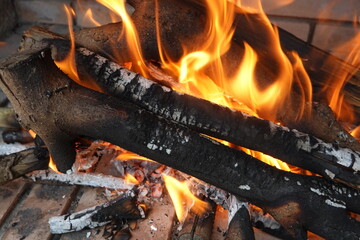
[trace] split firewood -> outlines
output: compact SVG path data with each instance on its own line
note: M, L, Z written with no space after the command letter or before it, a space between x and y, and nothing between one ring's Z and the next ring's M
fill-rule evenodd
M255 240L254 233L251 223L249 213L246 207L242 206L235 215L231 222L230 222L229 226L225 240Z
M45 181L57 182L69 185L78 185L96 187L102 187L110 189L129 189L133 188L134 184L125 181L124 179L115 177L108 175L99 174L93 173L73 173L61 174L50 171L36 171L26 175L26 177L36 182L41 181Z
M349 239L360 239L360 223L347 215L347 211L360 213L360 191L349 188L342 184L335 183L320 177L300 175L276 169L236 149L225 146L207 137L178 124L157 116L128 102L83 87L73 82L57 68L52 60L48 48L41 51L30 52L14 55L0 61L0 86L8 97L19 117L20 123L27 129L32 129L43 139L60 171L64 172L70 168L75 158L74 143L77 138L101 139L143 156L184 172L229 192L244 200L256 205L269 213L296 239L306 239L306 230L328 239L341 239L344 235Z
M159 24L161 28L160 35L163 47L170 57L175 61L179 59L183 53L182 46L185 45L188 51L196 49L197 43L204 38L205 18L204 12L182 1L172 0L170 1L159 1ZM285 105L281 107L277 114L277 119L287 126L313 135L327 142L335 143L342 147L350 148L360 152L360 144L337 122L332 114L323 114L324 106L317 112L317 107L307 110L313 112L310 118L307 113L298 121L298 104L302 101L299 94L294 89L291 93L291 101L285 101ZM94 28L84 29L75 32L75 40L77 44L117 62L125 62L134 61L133 56L129 51L129 47L124 38L119 38L122 32L122 23L117 23ZM223 57L229 73L233 73L243 54L243 41L245 40L259 49L265 49L264 54L256 70L257 77L263 85L267 85L276 79L278 72L273 60L269 55L269 46L262 35L249 34L250 39L246 39L234 36L234 43L231 50ZM130 3L135 5L136 10L132 17L134 23L139 33L139 38L145 59L159 59L156 35L155 0L141 1L134 0ZM27 49L44 46L44 42L36 42L45 38L64 38L57 34L52 35L49 31L44 35L36 28L25 33L22 48ZM246 32L248 24L246 20L248 15L243 13L241 20L237 16L236 20L237 32ZM260 27L265 28L257 17L251 17ZM134 63L134 70L137 70ZM317 81L314 76L313 81ZM307 68L312 69L311 65Z
M144 210L139 206L136 205L135 195L134 191L129 190L119 197L115 199L100 205L95 206L75 213L69 214L53 217L49 219L50 231L54 234L61 234L75 231L79 231L85 228L94 228L106 225L107 224L114 220L137 219L144 218L145 216Z
M48 152L46 148L38 147L34 147L19 152L13 153L8 155L0 156L0 184L1 184L7 181L15 179L28 173L35 170L39 170L48 169L49 159Z
M184 125L194 130L216 138L226 140L236 145L263 152L293 165L312 171L330 179L343 182L356 188L360 188L360 153L349 149L340 148L335 144L326 143L310 135L283 127L266 120L260 119L192 96L176 92L130 71L98 55L83 48L79 48L75 55L78 73L81 79L86 83L86 79L93 79L102 91L117 97L131 102L157 115ZM53 46L53 54L56 60L58 55L62 56L61 49Z

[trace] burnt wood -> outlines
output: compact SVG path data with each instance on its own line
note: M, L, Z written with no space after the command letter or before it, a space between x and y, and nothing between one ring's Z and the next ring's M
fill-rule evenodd
M49 50L19 54L0 61L0 85L12 103L22 125L29 129L33 129L43 139L60 171L66 171L74 160L74 140L79 136L94 139L102 139L191 175L229 192L262 208L269 213L296 239L306 239L306 229L328 239L360 239L360 223L348 216L347 211L360 213L360 191L314 176L304 176L282 171L265 164L237 149L230 148L180 125L157 116L128 102L84 88L74 83L58 70L49 55Z
M310 135L280 126L269 121L252 116L185 94L180 93L158 84L98 55L82 48L76 51L76 60L78 73L84 84L93 80L102 91L117 97L131 102L157 115L186 126L194 130L216 138L228 141L236 145L263 152L293 165L312 171L330 179L346 183L356 188L360 188L360 153L349 149L340 148L335 144L326 143ZM56 59L61 54L61 49L53 46L53 55Z
M19 152L13 153L6 155L0 156L0 185L7 181L12 180L33 171L38 170L48 169L49 159L49 155L47 149L42 147L34 147Z
M119 197L103 204L98 205L75 213L59 216L53 217L49 219L50 231L54 234L59 234L82 230L102 226L114 220L118 221L126 219L139 219L145 217L144 211L138 206L136 204L135 191L129 190Z

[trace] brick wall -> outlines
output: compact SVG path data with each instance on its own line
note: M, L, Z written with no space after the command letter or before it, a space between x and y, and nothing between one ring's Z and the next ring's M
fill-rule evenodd
M320 48L332 53L344 59L349 52L338 48L338 46L350 41L355 35L360 33L359 28L354 25L354 21L360 21L353 16L360 16L360 0L262 0L264 10L268 15L271 21L281 27L307 42L311 43ZM94 0L15 0L15 4L19 17L20 23L27 23L32 22L36 23L57 24L67 25L67 21L63 6L65 4L71 5L76 12L76 15L73 20L75 25L81 27L88 27L94 25L83 17L90 6L93 10L94 18L101 24L105 24L110 22L117 17ZM243 5L250 5L257 1L251 0L242 0ZM129 12L134 10L129 6Z

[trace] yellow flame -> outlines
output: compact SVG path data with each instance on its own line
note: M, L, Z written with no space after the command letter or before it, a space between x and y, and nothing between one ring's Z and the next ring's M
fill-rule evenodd
M32 130L31 129L28 131L32 138L35 139L36 137L36 133Z
M203 213L208 207L208 204L194 196L190 191L186 183L187 182L181 182L176 179L172 177L167 175L163 175L163 176L167 190L173 203L178 220L182 223L185 221L187 214L190 209L195 213L199 215Z
M93 16L92 9L91 10L90 8L86 10L83 20L85 23L85 21L91 23L95 26L100 26L101 24L97 21L95 20Z
M354 137L359 141L360 141L360 125L358 126L349 133Z
M132 152L126 151L124 152L123 152L116 157L116 159L123 161L126 161L132 159L136 159L145 161L149 161L153 162L153 160L147 158L134 153Z
M244 54L238 67L230 73L222 58L231 50L231 44L235 29L233 25L236 12L241 10L233 3L242 4L236 0L231 1L223 0L216 1L210 0L204 0L207 13L207 22L202 41L195 51L191 51L184 46L184 54L177 62L169 58L161 43L158 10L158 5L156 0L156 25L159 53L163 68L178 78L181 87L176 90L200 97L219 104L271 120L275 122L278 110L283 108L283 104L291 102L290 90L295 86L302 99L296 106L299 110L297 118L300 119L304 113L310 113L312 97L310 80L306 73L299 57L295 54L291 54L291 62L282 50L277 30L272 25L262 10L261 4L257 1L258 20L262 25L262 30L260 34L264 34L269 44L266 49L257 49L244 42ZM124 23L124 30L130 48L134 55L143 62L139 42L135 28L125 10L124 1L96 0L121 16ZM276 70L275 79L270 79L266 84L260 84L260 80L256 78L256 68L260 61L272 61ZM287 166L269 157L263 157L268 162L278 167L289 170ZM258 58L260 54L255 51L266 51L271 58L266 60ZM284 0L282 4L290 4L292 0ZM252 152L253 155L259 156L257 152Z
M50 155L49 164L49 168L53 170L53 171L57 173L62 174L59 170L58 172L58 170L55 163Z
M73 80L81 84L80 81L79 77L77 73L77 70L75 62L75 40L73 30L73 17L75 14L74 10L66 5L64 5L64 8L67 15L68 24L70 37L70 50L66 58L60 61L55 61L56 65Z
M348 81L354 73L354 72L348 72L345 66L340 66L340 65L333 70L335 74L341 74L335 79L329 79L324 88L323 91L329 93L327 94L329 105L334 112L337 117L337 119L341 119L350 122L354 121L355 117L354 114L353 109L349 103L345 101L344 97L343 88ZM345 60L346 62L355 67L354 70L355 71L360 67L360 43L359 45L360 37L360 33L358 33L350 40L333 51L338 52L345 52L349 51L349 53Z
M138 180L132 175L128 173L127 173L124 178L125 181L130 184L139 184Z
M125 1L119 0L96 0L115 13L120 17L122 21L124 34L128 44L129 49L133 59L133 64L137 64L139 71L143 76L148 77L146 65L144 60L142 56L142 52L139 38L135 27L131 19L126 10Z

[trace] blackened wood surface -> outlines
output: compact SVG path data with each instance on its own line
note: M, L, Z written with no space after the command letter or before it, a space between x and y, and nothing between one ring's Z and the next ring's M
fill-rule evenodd
M356 188L360 187L360 176L358 172L360 168L360 153L347 149L341 149L335 144L329 144L307 134L285 128L271 122L217 105L205 100L171 90L130 71L100 56L85 49L80 49L76 55L78 73L82 79L93 79L104 92L111 94L121 99L125 99L160 116L186 126L196 131L221 139L226 140L240 146L263 152L296 166L302 167L326 177L348 183ZM60 50L52 51L61 55Z

